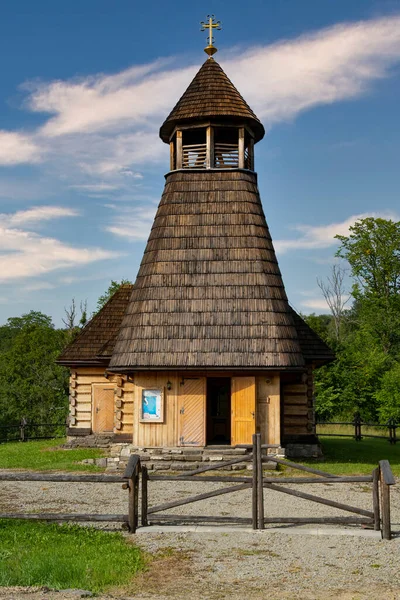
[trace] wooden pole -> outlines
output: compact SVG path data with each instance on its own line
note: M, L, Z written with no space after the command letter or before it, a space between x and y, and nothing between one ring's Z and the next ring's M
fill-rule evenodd
M214 159L214 129L212 126L208 126L206 132L206 169L214 168L215 164Z
M175 145L174 141L171 141L170 144L170 171L175 170Z
M130 533L135 533L137 526L137 513L138 505L137 482L138 476L136 467L128 482L129 489L128 508L128 521L129 529Z
M257 529L258 523L258 514L257 491L258 488L257 483L257 476L258 472L257 467L257 441L256 434L253 434L252 439L253 443L252 458L252 468L253 466L252 475L252 527L254 530Z
M379 531L380 529L380 516L379 493L379 485L380 471L379 466L373 470L372 474L373 480L373 501L374 523L374 530Z
M244 157L245 149L245 132L244 127L240 127L242 128L239 128L238 137L238 167L244 170L245 166L245 155Z
M382 531L382 535L383 539L390 540L391 538L391 527L390 504L390 485L395 484L395 479L391 470L388 459L379 461L381 494L381 509Z
M176 133L176 169L182 169L182 131L178 130Z
M147 466L142 466L142 503L141 518L141 522L142 526L148 526L148 473Z
M383 539L390 540L391 538L390 511L390 489L388 485L384 483L381 477L381 490L382 512L382 535Z
M263 486L263 467L262 462L261 439L261 435L259 432L256 436L257 460L257 493L258 515L258 529L264 529L264 509Z

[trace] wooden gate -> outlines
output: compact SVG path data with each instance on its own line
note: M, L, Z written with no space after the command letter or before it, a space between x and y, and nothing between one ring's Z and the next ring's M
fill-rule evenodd
M255 412L256 408L255 377L232 377L231 384L231 445L234 446L240 444L251 444L252 436L255 432Z
M93 423L92 430L97 433L104 432L112 432L114 423L114 385L93 385Z
M142 479L142 499L141 518L143 527L149 525L149 519L153 523L230 523L251 524L254 529L264 529L265 524L275 523L286 524L344 524L365 525L381 531L383 539L391 539L390 504L390 488L395 482L388 460L381 460L370 476L340 476L272 456L263 456L263 450L278 446L261 444L261 434L253 434L253 445L240 445L253 451L250 455L215 465L206 466L177 475L150 475L145 465L141 467ZM166 510L222 495L247 489L252 488L251 517L207 515L188 515L156 514ZM291 516L269 516L264 513L264 489L286 494L312 502L335 508L352 514L352 516L309 516L305 517ZM372 483L372 510L367 510L290 488L281 484L342 484L358 482ZM183 498L148 507L148 481L196 481L202 485L206 482L224 482L236 484L185 498ZM263 468L263 461L272 461L313 475L313 477L264 477ZM232 475L207 476L206 472L233 465L245 461L252 461L252 476Z
M203 377L190 379L183 379L179 387L179 446L205 446L206 402L206 379Z

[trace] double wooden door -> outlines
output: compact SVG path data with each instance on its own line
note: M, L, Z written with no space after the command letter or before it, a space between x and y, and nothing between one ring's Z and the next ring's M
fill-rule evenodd
M179 413L179 446L206 446L206 377L198 378L184 379L180 386L178 407ZM255 377L239 377L231 377L231 445L252 444L252 436L255 432L256 393L255 388Z

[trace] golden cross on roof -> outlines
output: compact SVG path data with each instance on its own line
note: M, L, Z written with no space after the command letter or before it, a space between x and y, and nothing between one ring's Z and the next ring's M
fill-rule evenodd
M214 41L213 33L213 29L221 30L221 22L215 20L215 15L207 15L208 22L201 22L201 31L206 31L204 30L209 29L208 42L208 46L204 50L210 57L217 52L217 48L213 45Z

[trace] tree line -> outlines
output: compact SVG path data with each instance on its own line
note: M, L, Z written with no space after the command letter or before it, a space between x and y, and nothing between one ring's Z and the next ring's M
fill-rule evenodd
M19 317L11 317L0 329L0 426L17 424L24 418L29 422L38 423L59 424L65 422L68 412L69 370L56 364L56 360L65 346L73 340L87 321L87 309L86 302L79 303L79 310L74 298L65 310L62 328L56 328L53 323L51 317L38 311L32 311ZM108 289L99 297L94 314L98 312L120 285L126 281L117 282L112 281Z
M334 265L330 277L318 283L331 311L329 315L309 315L304 317L308 324L335 350L336 358L334 362L319 369L315 373L316 413L323 420L349 419L357 410L363 419L385 423L390 417L400 421L400 222L377 218L365 218L359 220L350 228L348 236L336 236L340 243L336 256L341 262ZM345 283L348 273L351 283L351 288L346 295Z
M366 218L358 221L351 227L348 236L336 236L340 244L335 257L342 262L334 263L330 277L318 283L330 309L330 314L302 315L309 325L329 344L336 354L336 361L315 370L316 414L323 420L347 420L358 410L364 420L374 420L384 423L391 417L400 422L400 222L376 218ZM86 301L76 304L74 300L65 310L64 327L56 328L49 316L37 311L9 319L0 329L0 425L20 422L22 417L34 422L60 423L67 417L69 369L56 365L56 358L87 321ZM113 282L99 299L94 314L98 312L120 285L129 281ZM346 282L351 280L351 289L346 292Z

